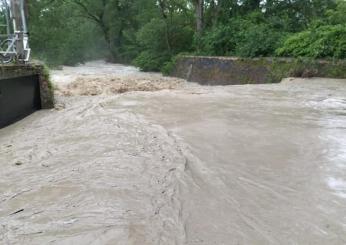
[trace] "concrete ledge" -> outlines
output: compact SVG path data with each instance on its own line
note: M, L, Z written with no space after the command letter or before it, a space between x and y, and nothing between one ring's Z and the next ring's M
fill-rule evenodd
M248 84L275 83L279 82L286 77L319 77L346 78L346 60L331 61L306 59L274 58L253 58L219 57L187 56L179 56L176 60L175 65L171 73L171 75L204 85L225 85Z
M29 64L23 65L12 64L8 65L0 65L0 80L17 78L31 76L38 76L40 92L41 106L42 109L49 109L54 107L54 96L52 84L50 83L49 76L49 72L44 65L40 64Z

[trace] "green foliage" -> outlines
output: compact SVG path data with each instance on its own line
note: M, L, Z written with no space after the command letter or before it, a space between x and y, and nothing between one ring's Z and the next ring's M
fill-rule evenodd
M172 73L176 66L176 64L179 58L183 56L184 54L188 54L186 53L181 53L177 55L172 57L170 60L165 63L164 64L161 69L161 71L164 75L168 75L172 74Z
M47 109L53 107L55 103L54 92L54 86L51 80L49 68L45 65L39 62L40 63L36 63L32 64L32 66L36 71L38 75L39 73L40 79L43 84L46 83L48 87L47 86L48 91L45 91L44 94L44 108Z
M245 17L240 17L232 19L227 24L220 24L214 27L209 31L204 34L201 38L196 40L200 48L200 54L222 56L229 55L245 57L268 56L272 54L281 42L286 33L279 29L279 27L275 28L272 23L268 23L262 13L255 12Z
M246 29L241 30L239 33L239 37L235 51L235 55L243 57L249 57L268 56L272 55L275 50L279 45L281 41L285 34L279 31L273 29L269 26L265 24L256 25L250 26Z
M293 34L289 37L287 39L282 46L276 50L276 54L280 56L286 56L320 58L333 58L346 59L346 1L340 0L335 8L326 10L325 17L316 20L312 23L311 27L304 31Z
M346 1L342 0L338 0L336 8L332 9L328 9L326 12L327 19L328 23L333 25L338 24L345 24L346 22Z
M315 59L308 58L304 57L305 58L287 59L276 58L268 65L268 69L271 73L268 82L280 82L283 78L290 77L313 77L318 76L323 77L346 78L346 62L340 60L336 62L321 62Z
M153 70L167 72L172 69L175 55L184 52L206 55L251 57L270 56L299 56L317 58L345 58L345 48L346 0L316 0L312 1L298 0L292 1L286 0L276 1L244 0L240 1L220 0L204 0L204 29L197 33L196 28L196 13L198 2L190 0L38 0L33 0L29 1L30 16L29 20L30 28L30 43L34 57L45 61L52 66L57 66L62 64L71 65L94 59L106 59L113 62L132 63L146 71Z
M233 26L220 24L214 27L210 30L206 32L202 37L196 36L194 42L199 54L206 55L214 55L219 56L226 55L230 55L234 54L237 40L235 35L237 31Z
M160 71L161 71L163 75L168 75L172 74L173 71L176 65L176 62L172 60L168 61L162 66L162 67Z
M316 58L326 58L326 57L343 59L346 58L346 24L342 25L340 24L338 25L326 25L315 28L295 34L294 34L286 40L284 44L281 48L277 49L276 53L280 56L292 56L297 57L302 56Z
M142 50L139 54L134 60L133 64L137 66L144 71L160 71L163 64L169 60L170 56L168 48L169 48L169 43L167 43L167 39L165 37L167 34L167 27L165 21L160 19L155 18L145 25L138 31L137 36L137 40L141 50ZM156 38L160 36L162 38Z
M54 97L54 89L55 89L51 80L49 68L45 65L43 65L42 74L43 77L48 84L49 94L48 98L51 100L50 104L53 105L54 105L55 102Z
M192 44L193 30L190 26L182 26L179 22L179 18L173 18L169 21L163 19L155 18L143 26L137 33L137 41L142 51L135 59L133 63L145 71L151 70L156 71L160 71L163 66L171 59L171 57L181 52L191 49Z
M154 52L159 52L167 49L167 43L165 38L166 32L166 24L164 20L155 18L150 21L150 22L146 24L138 31L137 36L137 41L140 46L144 49L146 50L150 50Z
M136 57L133 63L136 66L141 67L139 68L143 71L160 71L162 65L170 59L170 56L166 54L161 54L155 53L148 51L143 51Z
M95 26L91 23L86 22L79 18L73 16L79 12L66 3L62 4L55 2L49 5L49 8L44 8L49 4L45 1L41 2L33 1L30 7L31 15L29 23L30 35L30 44L33 51L34 58L36 58L44 61L51 66L55 66L63 64L70 65L86 61L90 57L95 57L96 49L103 46L102 39L99 38L99 32Z

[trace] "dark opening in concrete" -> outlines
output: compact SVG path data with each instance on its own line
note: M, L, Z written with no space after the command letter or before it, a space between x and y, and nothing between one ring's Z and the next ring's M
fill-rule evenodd
M21 119L38 110L42 108L41 104L40 91L39 75L31 75L29 76L23 76L12 78L4 79L0 80L0 128L4 127Z

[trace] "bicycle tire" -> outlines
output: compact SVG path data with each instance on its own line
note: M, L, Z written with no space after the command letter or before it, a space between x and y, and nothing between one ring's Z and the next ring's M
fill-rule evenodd
M6 64L11 63L14 59L14 55L10 54L0 54L0 61L2 64ZM7 50L8 44L8 43L12 41L12 39L5 39L5 40L1 42L0 47L1 51ZM14 43L13 50L15 50L15 45Z

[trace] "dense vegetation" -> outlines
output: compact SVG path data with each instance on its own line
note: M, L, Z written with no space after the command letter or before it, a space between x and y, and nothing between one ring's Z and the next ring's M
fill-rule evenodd
M52 65L67 64L75 64L89 59L106 58L112 62L133 63L139 66L144 70L159 70L168 66L171 58L180 53L190 53L200 55L239 56L246 57L269 56L287 56L321 58L346 58L346 0L268 0L264 1L256 0L34 0L29 1L31 44L34 56Z

